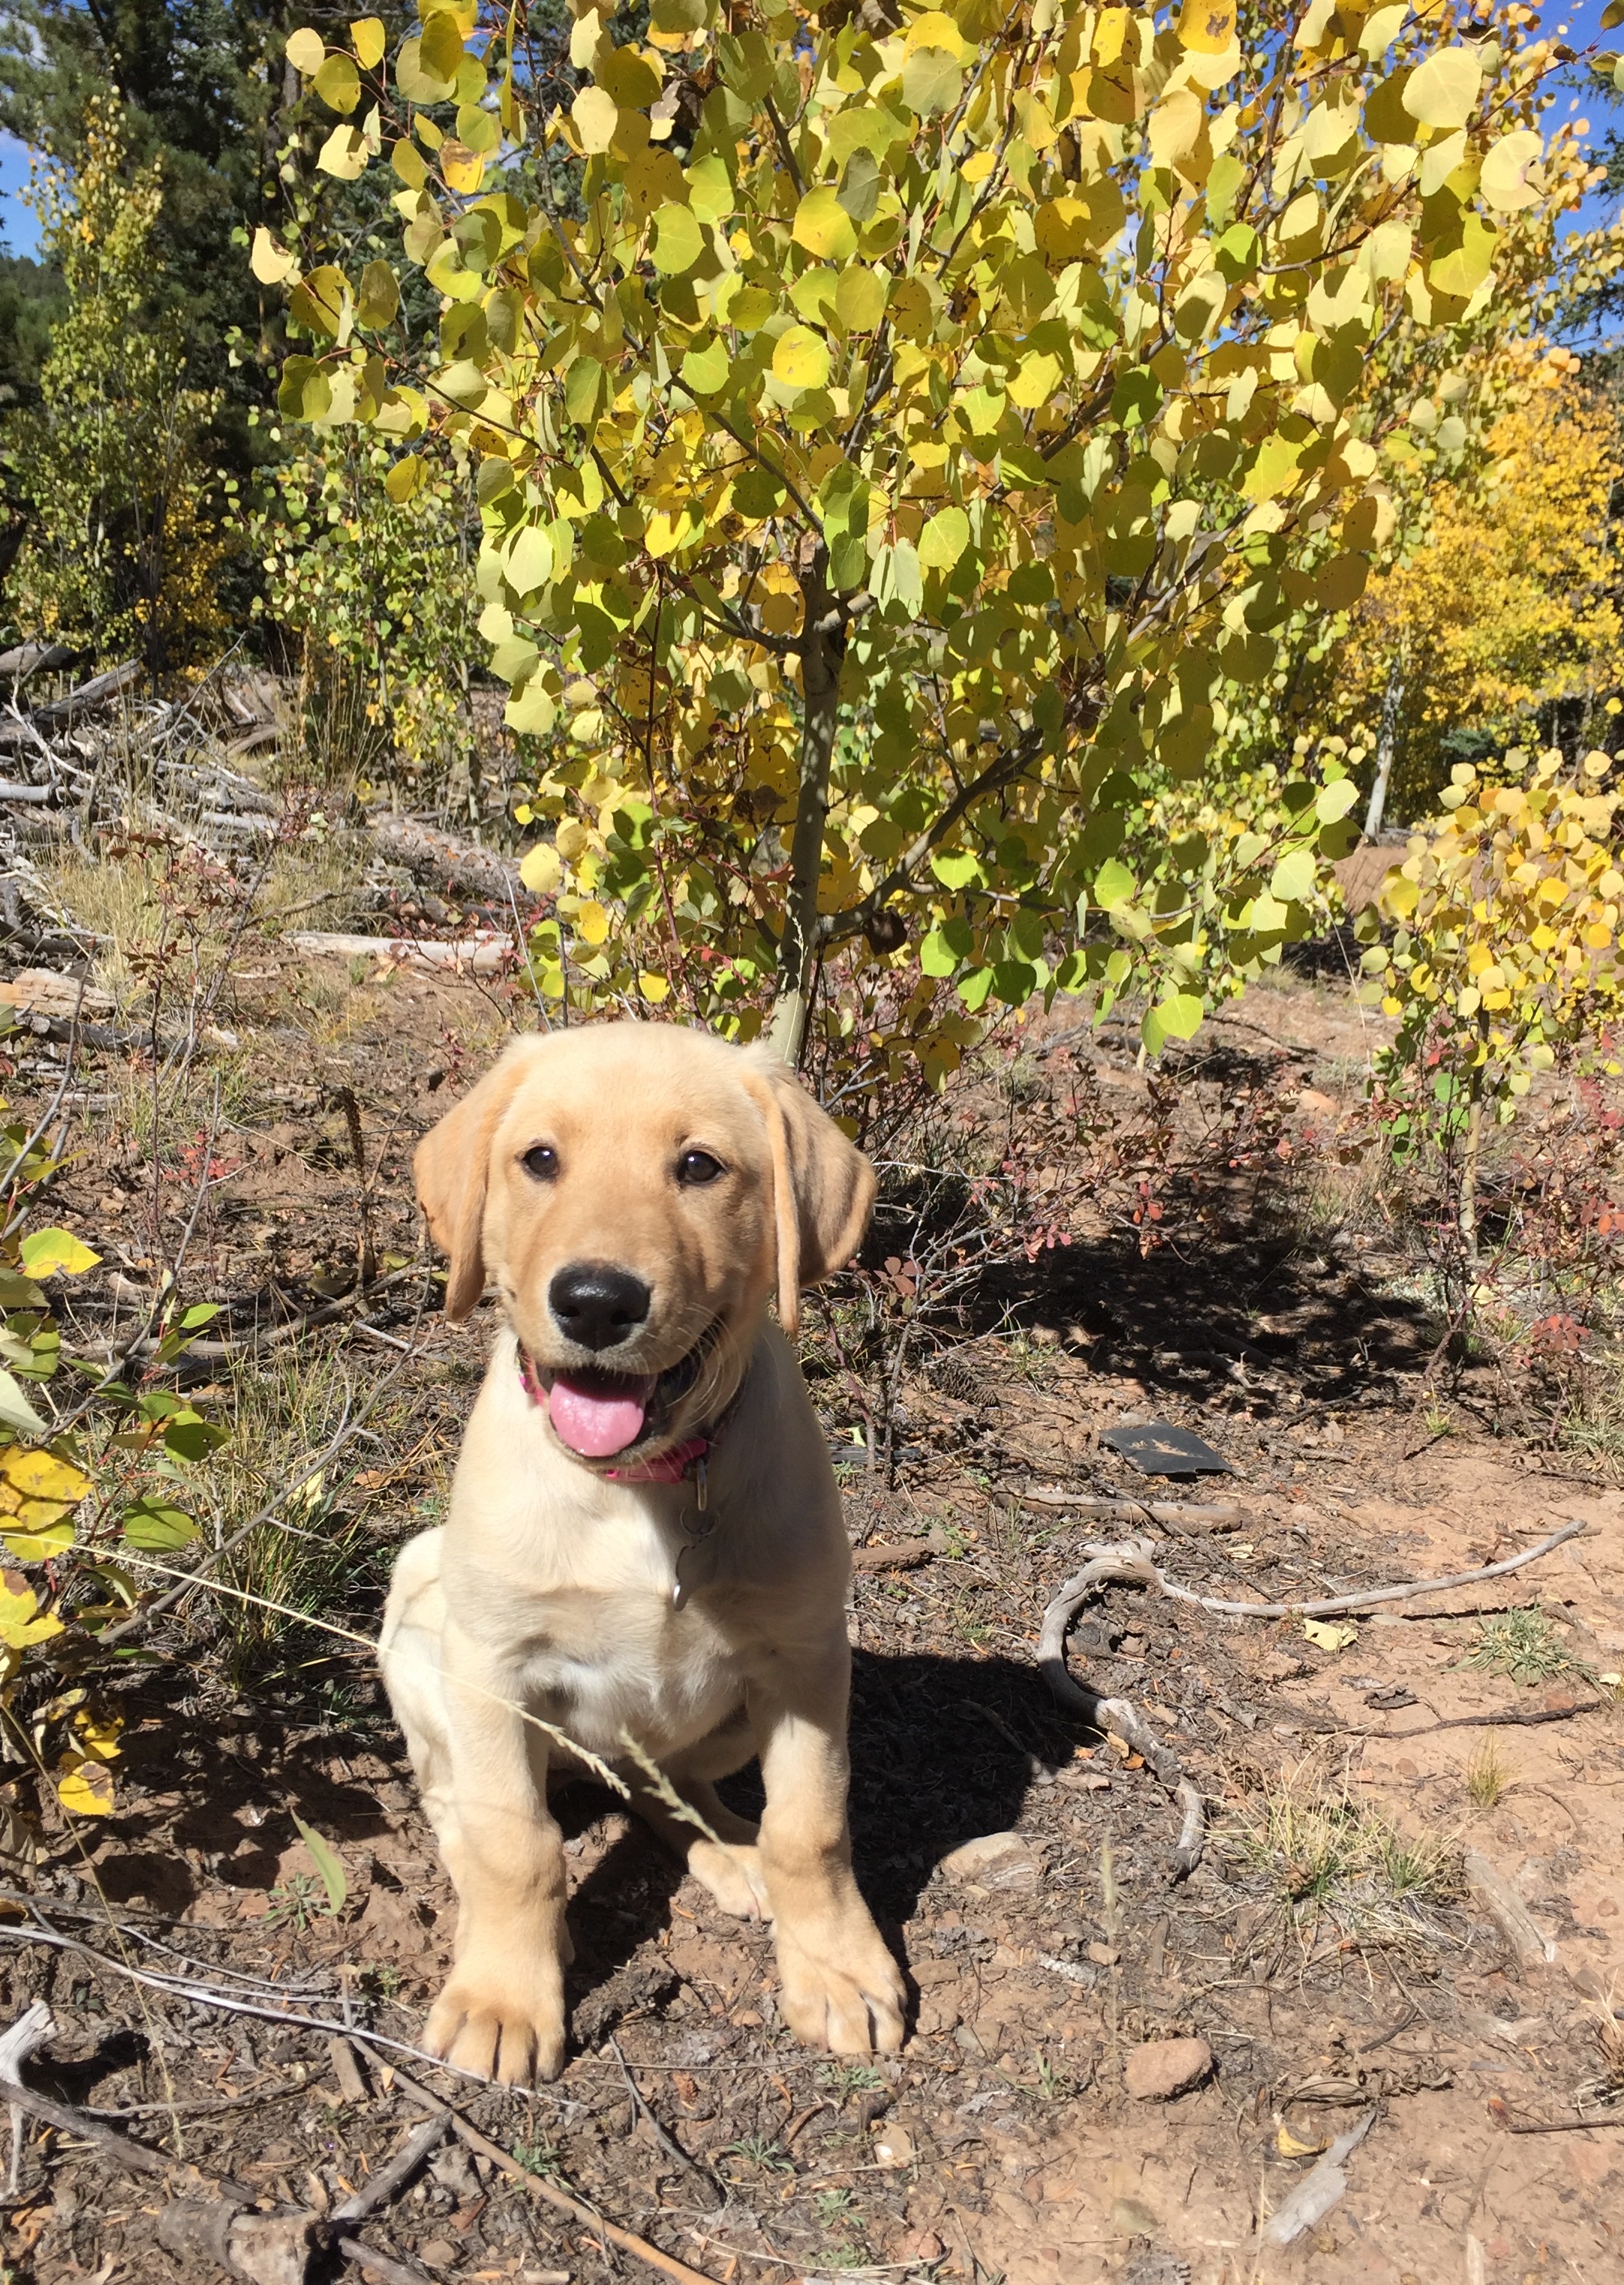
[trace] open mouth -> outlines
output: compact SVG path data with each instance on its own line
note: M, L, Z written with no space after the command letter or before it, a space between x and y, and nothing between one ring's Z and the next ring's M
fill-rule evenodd
M683 1357L659 1375L619 1374L593 1368L538 1369L553 1430L568 1449L583 1458L607 1459L659 1436L672 1409L695 1383L705 1358L721 1330L718 1319Z

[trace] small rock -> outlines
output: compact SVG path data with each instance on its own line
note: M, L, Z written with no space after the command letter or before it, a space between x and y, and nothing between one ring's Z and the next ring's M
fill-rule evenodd
M1130 2051L1126 2061L1126 2077L1128 2094L1140 2100L1167 2100L1201 2083L1212 2069L1213 2053L1206 2040L1195 2038L1148 2042Z
M1041 1861L1032 1845L1016 1832L1010 1831L978 1836L949 1853L941 1862L941 1869L953 1882L984 1893L1026 1893L1036 1889L1041 1879Z
M929 2228L922 2228L906 2235L894 2249L898 2262L929 2264L943 2259L946 2250L943 2241L937 2233Z
M1118 1948L1097 1942L1089 1943L1087 1948L1087 1958L1098 1966L1111 1967L1119 1963L1121 1955Z
M1153 2236L1161 2227L1160 2217L1142 2200L1125 2195L1114 2201L1110 2217L1110 2226L1114 2234L1130 2237Z
M914 2139L908 2129L898 2121L890 2120L875 2133L873 2147L875 2160L883 2168L896 2169L912 2164L915 2155Z

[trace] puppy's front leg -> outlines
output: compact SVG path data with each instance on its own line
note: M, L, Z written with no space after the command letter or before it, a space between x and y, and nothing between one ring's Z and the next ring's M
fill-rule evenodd
M749 1708L763 1771L765 1800L757 1847L772 1910L787 2021L805 2044L850 2053L897 2050L903 2038L905 1995L901 1975L861 1896L852 1874L846 1803L849 1778L846 1731L851 1655L843 1632L792 1657L781 1652L768 1677L749 1690Z
M443 1654L451 1768L448 1792L457 1832L442 1835L447 1865L459 1892L459 1910L452 1973L428 2019L424 2045L453 2065L511 2085L551 2080L563 2069L565 2036L562 1971L572 1953L565 1922L566 1881L561 1833L546 1805L547 1736L503 1700L502 1676L454 1624L447 1623Z

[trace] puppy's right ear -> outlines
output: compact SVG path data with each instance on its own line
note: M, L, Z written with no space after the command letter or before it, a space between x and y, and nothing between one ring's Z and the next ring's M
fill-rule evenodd
M434 1127L417 1147L412 1162L417 1192L435 1242L451 1259L443 1309L451 1323L462 1323L480 1300L485 1281L482 1234L491 1147L495 1130L524 1075L529 1060L524 1043L510 1048L493 1069Z

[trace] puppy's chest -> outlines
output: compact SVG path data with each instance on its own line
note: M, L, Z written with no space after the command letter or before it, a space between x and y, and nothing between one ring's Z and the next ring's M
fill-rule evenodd
M623 1731L648 1750L664 1752L694 1742L730 1717L741 1702L744 1684L737 1663L702 1614L691 1608L679 1614L654 1598L591 1598L571 1596L547 1598L535 1615L520 1669L528 1701L592 1750L608 1755L621 1749Z

